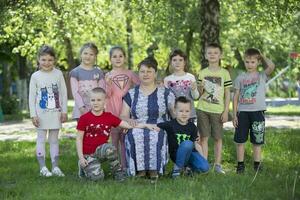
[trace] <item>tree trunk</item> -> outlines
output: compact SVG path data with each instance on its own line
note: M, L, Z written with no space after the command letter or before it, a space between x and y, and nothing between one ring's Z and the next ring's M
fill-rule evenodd
M125 6L126 18L126 27L127 35L126 40L127 44L128 60L128 68L131 69L132 69L133 65L133 46L132 48L133 41L132 24L132 16L131 18L132 12L131 6L130 4L130 0L126 0Z
M188 32L186 36L186 54L189 61L190 56L190 52L192 47L193 39L194 30L190 27Z
M220 27L219 23L220 9L220 5L218 0L200 0L200 4L201 28L200 32L201 42L201 56L200 58L202 69L208 66L208 62L205 58L205 47L210 43L218 43L219 45L219 37Z
M58 7L54 1L55 0L50 0L49 2L51 7L54 12L56 12L59 17L58 25L61 31L63 40L65 45L66 51L67 61L68 65L68 69L71 69L75 67L76 65L75 59L74 59L72 43L69 37L67 37L65 33L67 32L65 24L62 18L60 9Z
M26 81L27 75L27 70L26 57L21 56L18 52L17 57L17 61L19 80L16 81L17 91L17 96L20 101L19 105L21 110L27 110L28 108L28 94L27 79Z

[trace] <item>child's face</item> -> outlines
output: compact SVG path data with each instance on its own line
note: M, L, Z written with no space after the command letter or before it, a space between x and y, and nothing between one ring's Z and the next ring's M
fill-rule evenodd
M40 70L48 72L46 71L52 71L54 67L55 62L55 58L52 56L48 54L44 54L46 55L41 55L38 60Z
M96 59L96 55L93 49L89 48L85 48L82 52L81 55L81 59L83 64L88 65L90 66L95 64Z
M171 65L173 68L174 72L183 71L184 71L184 66L185 68L186 63L184 59L184 58L179 55L175 55L177 56L172 57L171 61Z
M207 59L209 63L219 63L220 59L222 58L222 54L219 48L208 47L206 50L205 54L205 58Z
M106 95L102 93L95 93L91 92L90 95L90 101L92 109L95 112L99 112L104 111Z
M187 123L191 116L191 105L192 104L188 103L177 102L175 109L176 117L177 120L182 123Z
M115 49L112 53L110 60L113 68L120 68L124 66L125 61L125 57L122 51L118 49Z
M246 56L244 60L246 71L252 73L250 72L255 72L257 71L257 67L259 63L259 61L257 57L258 56L247 56L247 58Z

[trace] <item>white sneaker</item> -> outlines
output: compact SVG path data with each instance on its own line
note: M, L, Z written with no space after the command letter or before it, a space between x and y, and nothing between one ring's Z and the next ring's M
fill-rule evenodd
M215 164L215 168L214 166L215 170L215 172L216 172L220 174L225 174L225 171L223 170L221 165L219 164Z
M49 177L53 176L52 175L52 174L48 169L48 168L44 166L44 168L43 166L41 170L40 171L40 176Z
M59 167L54 167L52 171L52 173L54 176L63 177L65 176L63 172L61 171Z

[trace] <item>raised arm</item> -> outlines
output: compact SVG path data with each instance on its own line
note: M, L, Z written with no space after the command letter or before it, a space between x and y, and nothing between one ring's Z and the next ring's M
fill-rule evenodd
M268 76L273 72L275 68L275 64L269 59L262 55L261 56L262 64L264 68L266 75Z

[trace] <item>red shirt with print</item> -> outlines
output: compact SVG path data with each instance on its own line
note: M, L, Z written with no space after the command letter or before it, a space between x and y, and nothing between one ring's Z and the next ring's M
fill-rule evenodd
M77 125L77 130L84 131L83 142L83 154L93 154L98 146L108 142L110 131L111 133L111 127L116 127L121 123L120 119L109 112L104 112L99 116L94 115L92 112L88 112L80 117L80 118Z

